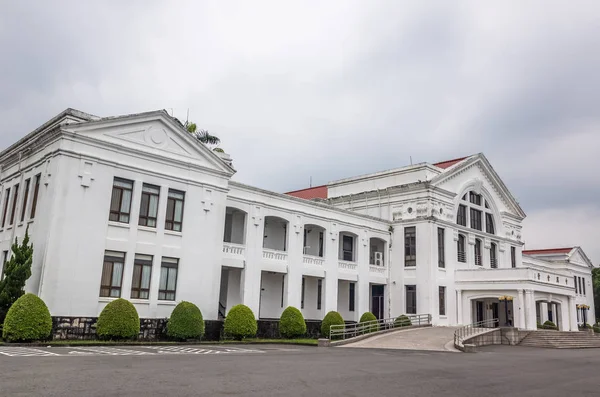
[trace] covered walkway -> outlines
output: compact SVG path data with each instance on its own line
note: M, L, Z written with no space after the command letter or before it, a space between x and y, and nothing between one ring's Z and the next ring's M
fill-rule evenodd
M417 350L442 351L457 351L453 345L454 332L458 327L428 327L426 328L418 328L396 331L379 335L342 346L342 347L359 348L373 348L394 349Z

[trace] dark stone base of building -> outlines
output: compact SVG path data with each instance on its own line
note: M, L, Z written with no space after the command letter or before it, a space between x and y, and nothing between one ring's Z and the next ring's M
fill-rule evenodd
M96 328L97 317L53 317L52 340L93 340L97 339ZM140 319L140 333L137 340L144 341L164 341L168 340L167 333L167 318L160 319ZM281 338L279 331L279 319L262 319L257 321L258 327L257 338L270 339L277 339ZM223 320L205 320L205 334L203 340L210 341L218 341L223 339ZM307 338L316 338L320 337L320 333L321 321L315 320L307 320Z

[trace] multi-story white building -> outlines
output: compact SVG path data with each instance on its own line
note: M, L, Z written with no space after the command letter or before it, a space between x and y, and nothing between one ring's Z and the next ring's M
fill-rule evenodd
M232 181L233 170L229 156L209 150L164 111L103 118L68 109L0 153L0 254L7 260L11 243L29 228L34 248L32 275L25 288L41 297L55 316L95 316L116 296L132 300L142 318L167 317L178 301L187 300L199 305L206 319L217 319L235 304L247 304L259 318L278 318L287 305L300 307L306 319L320 319L330 310L338 310L347 321L358 320L362 312L371 311L381 318L407 313L431 313L435 325L466 324L492 318L521 328L536 329L536 322L552 319L563 330L575 330L584 319L578 305L588 304L587 322L594 322L591 277L592 265L580 248L522 252L521 224L525 214L482 153L437 164L421 164L332 182L327 185L281 195Z

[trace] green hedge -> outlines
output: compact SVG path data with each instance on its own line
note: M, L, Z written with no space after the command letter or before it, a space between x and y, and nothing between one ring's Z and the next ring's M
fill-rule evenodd
M412 325L411 321L409 317L403 314L397 317L394 322L394 327L403 327L410 326Z
M593 327L594 332L600 334L600 326L597 325Z
M364 312L359 321L359 323L364 323L378 320L372 312ZM379 330L379 325L376 323L374 323L368 327L365 331L369 333L371 332L375 332Z
M50 337L52 329L52 319L49 311L43 300L33 294L29 293L17 299L9 309L3 324L2 333L3 338L9 342L46 340Z
M202 314L199 308L195 304L186 301L182 301L174 309L167 324L167 335L171 338L179 340L196 339L200 339L204 334L205 326Z
M302 314L296 307L288 306L283 312L280 318L279 327L279 331L282 336L289 339L305 335L307 330L306 324Z
M338 312L334 311L329 311L326 315L323 320L321 326L321 334L329 339L330 333L330 325L344 325L345 323L342 317Z
M553 322L548 320L549 321L544 322L543 327L542 325L543 329L550 330L558 330L558 327Z
M258 328L254 314L250 308L244 305L240 304L231 308L227 314L224 323L224 332L225 336L240 340L246 338L253 337L256 335Z
M124 299L120 298L108 303L101 313L96 324L98 337L102 339L120 340L125 339L132 339L137 337L140 331L140 322L138 314L132 303Z

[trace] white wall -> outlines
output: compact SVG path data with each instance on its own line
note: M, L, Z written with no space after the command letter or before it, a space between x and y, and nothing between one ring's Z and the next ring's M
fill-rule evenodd
M262 272L260 307L259 318L280 318L281 314L287 305L286 304L286 292L288 279L285 274L280 273ZM283 294L283 305L281 304L282 300L282 282L284 287Z

